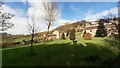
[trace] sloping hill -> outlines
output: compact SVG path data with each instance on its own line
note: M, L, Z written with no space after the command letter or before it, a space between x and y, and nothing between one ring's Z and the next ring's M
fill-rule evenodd
M52 30L55 31L53 30L65 31L69 30L71 28L77 28L79 26L80 27L86 24L86 23L90 23L91 22L87 22L83 20L84 21L79 21L74 23L68 24L63 25L58 27Z

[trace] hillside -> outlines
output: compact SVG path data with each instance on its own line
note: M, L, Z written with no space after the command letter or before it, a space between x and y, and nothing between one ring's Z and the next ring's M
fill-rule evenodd
M69 30L71 28L78 28L78 26L83 26L87 23L91 23L89 22L87 22L84 20L76 22L70 24L66 24L58 27L52 30L55 31L53 30L65 31Z

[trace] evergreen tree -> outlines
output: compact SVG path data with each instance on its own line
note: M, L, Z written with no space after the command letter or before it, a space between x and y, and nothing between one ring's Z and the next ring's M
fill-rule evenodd
M70 40L73 40L73 42L76 38L75 31L76 30L71 28L70 31Z
M62 39L65 40L65 35L63 31L62 35Z
M107 36L107 31L104 25L104 20L102 19L100 19L99 24L97 28L96 35L96 37L103 37Z

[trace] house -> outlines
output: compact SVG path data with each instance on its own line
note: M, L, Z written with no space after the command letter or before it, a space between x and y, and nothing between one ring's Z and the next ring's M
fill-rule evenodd
M89 27L85 28L86 33L88 33L92 34L92 38L93 37L96 35L97 27L95 26L91 26L93 27Z
M96 34L98 23L97 21L90 21L90 22L85 24L85 27L82 32L81 35L82 37L84 34L85 33L90 33L92 36L93 38Z
M84 33L88 33L92 34L92 36L93 38L96 34L98 23L96 22L91 22L91 24L89 23L86 24L86 26L83 31L81 35L82 37ZM115 32L116 29L114 25L108 23L104 23L106 30L107 28L107 33L108 35L106 36L111 36L111 34Z
M82 31L81 36L85 35L83 34L86 33L90 33L92 36L93 38L96 34L97 28L96 26L92 27L87 27Z
M44 41L48 40L52 40L56 39L56 35L54 34L43 34L43 39Z
M63 31L61 31L55 30L55 32L54 30L52 34L56 35L55 39L56 38L57 39L61 39L62 37L63 32L64 33L66 38L67 33Z
M52 34L48 34L47 36L49 37L46 39L51 40L57 39L56 38L57 35L53 34Z
M52 33L56 35L56 37L54 38L59 39L60 37L60 32L56 30Z

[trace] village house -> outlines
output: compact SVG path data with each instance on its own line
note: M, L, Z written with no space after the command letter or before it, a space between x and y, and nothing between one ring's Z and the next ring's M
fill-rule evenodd
M48 35L48 40L52 40L56 39L56 36L58 35L52 34L48 34L47 37Z
M92 34L92 36L93 38L96 34L98 23L96 20L94 23L94 21L90 23L85 24L87 25L86 26L82 32L81 36L83 36L84 33L88 33ZM117 32L114 30L116 30L115 26L110 23L104 23L105 27L107 31L107 33L108 35L106 36L111 36L112 33Z
M90 22L85 24L85 27L82 32L81 35L82 37L84 34L85 33L90 33L92 36L93 38L96 34L98 23L97 21L92 21Z
M56 37L54 38L59 39L60 37L60 32L56 30L52 33L56 35Z
M86 33L90 33L92 36L93 38L96 34L97 28L96 26L91 26L93 27L89 27L85 28Z
M44 36L43 34L44 40L52 40L56 39L56 35L54 34L46 34L48 35L44 34Z
M55 34L57 36L54 38L59 39L63 38L62 37L63 32L66 38L67 33L63 31L59 31L55 30L55 32L54 30L52 34Z

